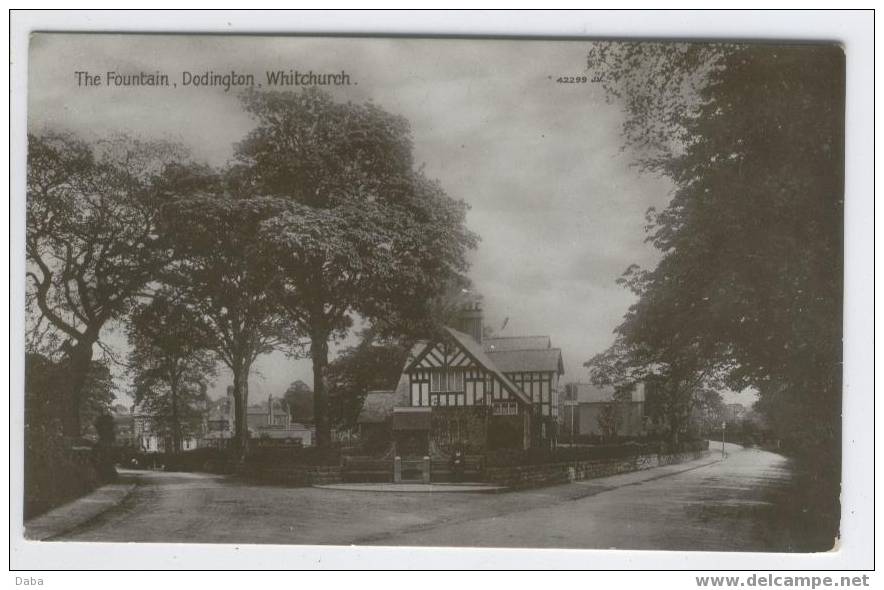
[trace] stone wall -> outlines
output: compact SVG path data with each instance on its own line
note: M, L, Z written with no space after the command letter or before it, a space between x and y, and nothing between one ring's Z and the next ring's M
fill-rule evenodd
M619 459L595 460L515 466L486 467L484 477L487 482L512 488L535 487L603 477L685 462L706 457L711 453L707 450L675 454L648 454Z
M342 482L341 467L337 466L301 466L295 465L273 466L260 465L262 466L246 466L240 474L244 477L263 482L299 486L334 484Z

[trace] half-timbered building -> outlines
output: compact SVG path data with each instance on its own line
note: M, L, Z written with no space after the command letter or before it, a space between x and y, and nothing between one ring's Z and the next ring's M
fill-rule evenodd
M479 452L499 448L523 448L555 445L559 380L564 371L560 349L552 347L549 336L483 338L482 314L479 305L474 303L463 311L455 328L445 328L437 338L416 343L405 365L396 390L369 393L361 419L365 432L375 431L384 423L398 454L445 456L457 449L467 452ZM378 407L388 408L384 417L376 411Z

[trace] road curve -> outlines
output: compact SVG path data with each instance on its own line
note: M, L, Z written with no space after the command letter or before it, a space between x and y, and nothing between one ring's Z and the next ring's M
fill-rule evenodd
M135 491L121 506L58 539L80 541L418 545L435 546L467 545L474 546L754 551L791 551L789 528L779 517L790 475L788 460L774 453L728 445L729 455L723 462L715 451L707 460L547 488L497 494L436 494L374 493L255 485L216 475L154 472L124 472L124 478L139 483Z

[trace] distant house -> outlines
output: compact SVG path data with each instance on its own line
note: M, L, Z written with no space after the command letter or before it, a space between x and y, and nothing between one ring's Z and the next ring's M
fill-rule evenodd
M274 398L271 394L265 403L249 406L247 413L247 426L251 437L261 439L272 439L293 442L298 442L303 446L311 446L313 442L313 429L299 423L292 422L290 411L286 401L280 398Z
M555 446L557 398L560 377L564 372L561 350L552 347L549 336L534 336L513 338L483 338L482 306L472 301L462 309L455 328L447 327L436 338L420 341L412 347L395 390L370 392L366 397L358 422L362 436L376 441L386 436L396 454L446 456L456 449L473 452L499 448L521 448Z
M138 451L149 453L158 453L170 451L174 448L171 434L160 432L151 416L138 410L134 405L131 414L131 446ZM201 435L198 433L181 439L181 450L192 450L198 448Z
M234 431L234 414L232 394L232 388L229 388L227 397L210 401L207 409L205 434L200 442L200 447L210 447L225 448L231 438L232 439Z
M135 448L137 444L137 439L135 433L134 424L135 420L132 412L123 407L114 408L112 418L114 423L115 445L119 447L124 447Z
M591 383L576 382L565 385L563 394L560 399L559 419L560 419L561 442L567 442L570 435L604 436L606 424L617 436L636 436L645 433L645 383L637 384L626 400L615 400L613 387L599 387Z

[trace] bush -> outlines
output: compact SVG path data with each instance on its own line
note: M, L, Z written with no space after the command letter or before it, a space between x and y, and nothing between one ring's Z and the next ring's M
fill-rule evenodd
M33 445L28 446L25 457L23 517L28 519L89 493L103 483L98 472L93 465L90 451L75 451L51 443L37 448Z
M161 468L167 471L226 473L230 472L230 453L226 450L214 448L202 448L181 452L177 454L167 453L146 453L128 448L118 448L116 452L116 461L122 467L140 469L156 469Z
M199 471L211 472L215 473L222 472L227 472L231 456L229 451L215 448L199 448L197 449L167 455L166 464L166 471L186 471L190 472Z
M293 465L316 466L339 466L341 462L341 449L337 446L327 448L309 447L273 448L275 447L251 448L246 460L249 464L259 465L271 465L276 466Z

